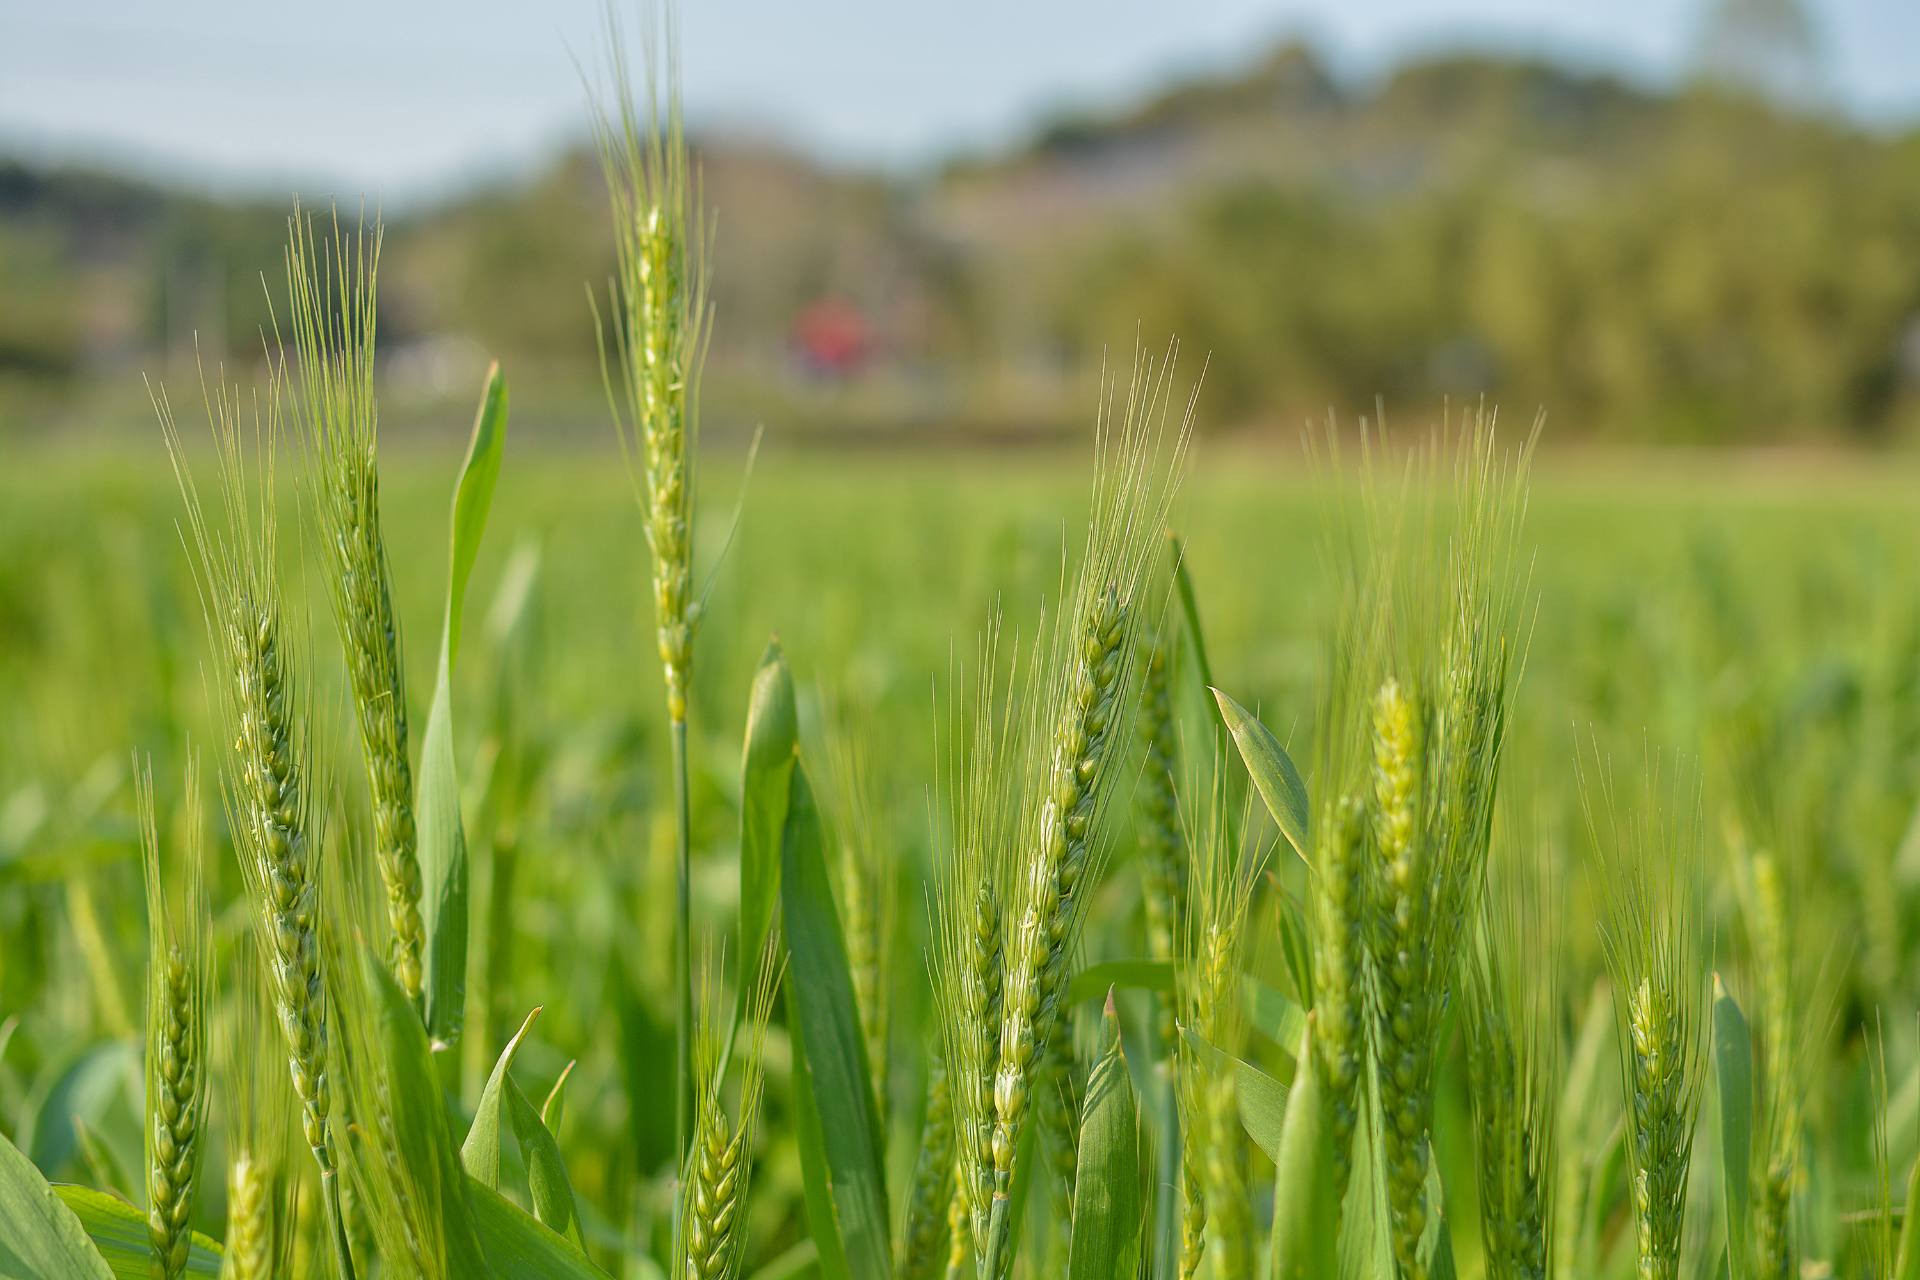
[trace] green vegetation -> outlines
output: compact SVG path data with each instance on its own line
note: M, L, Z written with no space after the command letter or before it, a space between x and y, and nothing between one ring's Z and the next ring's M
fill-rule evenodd
M775 454L736 531L698 431L709 247L669 79L636 107L619 61L602 135L619 251L600 357L631 486L597 453L508 456L506 376L489 368L448 504L444 462L380 448L379 226L291 219L281 315L258 367L202 366L206 432L185 429L162 385L147 461L62 460L0 488L0 1273L74 1280L114 1275L728 1280L1067 1277L1657 1280L1920 1275L1920 1044L1902 1017L1920 973L1920 573L1910 484L1896 474L1557 472L1483 406L1406 436L1329 426L1306 451L1189 456L1202 399L1173 346L1100 385L1090 454L928 464ZM196 744L217 743L221 822L207 822ZM440 624L435 665L401 638ZM416 768L408 725L429 686Z
M1563 67L1490 55L1426 57L1364 87L1343 83L1309 47L1285 46L1244 72L1181 85L1124 112L1059 121L1011 152L955 161L928 176L850 174L762 144L723 136L695 138L705 206L718 223L709 419L720 431L952 434L1059 429L1082 420L1102 353L1130 333L1171 334L1210 356L1207 433L1238 426L1292 430L1302 418L1487 395L1516 412L1551 411L1556 440L1877 442L1913 434L1920 373L1920 133L1872 129L1707 86L1659 92ZM167 365L175 382L190 376L194 340L231 359L255 360L267 311L258 276L279 277L284 200L218 202L105 176L0 166L0 428L139 423L138 374ZM404 429L447 420L490 356L514 372L516 397L547 429L601 441L598 370L579 293L622 272L594 147L586 139L543 171L428 207L391 210L380 324L389 381L384 409ZM843 364L808 351L809 325L825 311L852 326Z

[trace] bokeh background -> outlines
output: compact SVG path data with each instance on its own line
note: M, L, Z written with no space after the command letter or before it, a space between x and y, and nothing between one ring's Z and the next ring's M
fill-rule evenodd
M1523 417L1545 408L1555 442L1880 445L1920 427L1920 11L1897 0L1645 0L1591 7L1518 0L1248 0L943 6L707 0L682 6L682 76L719 239L709 419L718 431L891 440L1043 434L1081 423L1103 353L1173 332L1209 360L1203 430L1296 436L1303 418L1487 396ZM585 285L606 280L613 250L589 128L590 86L602 81L605 13L595 1L396 5L350 0L324 13L205 0L157 8L77 0L0 15L0 428L11 441L146 423L141 374L190 371L195 350L241 362L257 353L291 197L383 212L389 227L381 316L391 421L439 420L497 357L543 436L606 438Z

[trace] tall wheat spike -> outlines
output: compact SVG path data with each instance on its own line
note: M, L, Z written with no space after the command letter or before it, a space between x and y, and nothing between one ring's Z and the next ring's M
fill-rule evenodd
M286 263L299 397L315 507L321 519L330 600L345 660L367 773L372 812L375 862L385 893L393 973L411 1000L420 1000L423 974L422 879L417 857L409 728L399 630L380 508L378 464L378 413L374 389L378 264L384 230L378 220L344 234L336 213L326 247L297 207L290 219Z
M1234 1056L1246 1052L1241 980L1247 921L1254 893L1267 861L1259 846L1239 847L1235 833L1252 830L1250 811L1243 810L1232 823L1222 785L1216 782L1185 829L1191 910L1176 974L1176 993L1181 1029L1223 1053ZM1177 1056L1177 1101L1182 1145L1183 1211L1179 1275L1195 1277L1210 1252L1218 1280L1243 1280L1253 1275L1254 1249L1247 1143L1239 1119L1237 1086L1232 1071L1183 1035Z
M293 1209L287 1165L289 1104L263 1054L261 1039L269 1002L254 949L238 949L230 977L237 1012L221 1042L222 1105L228 1119L227 1218L221 1273L223 1280L271 1280L289 1273Z
M675 796L676 868L675 938L677 1152L686 1155L693 1125L693 991L690 888L691 870L687 720L694 640L701 614L694 588L694 494L700 375L712 321L708 295L709 232L684 132L677 64L677 29L669 6L663 31L648 13L645 107L637 106L619 32L609 16L608 41L616 107L595 109L595 131L603 172L611 198L617 268L611 291L613 373L607 366L609 341L599 343L608 400L630 468L639 460L637 484L651 560L657 648L665 683Z
M1387 1191L1388 1235L1400 1280L1426 1280L1420 1243L1426 1230L1434 1072L1463 940L1478 908L1505 735L1507 699L1525 647L1520 615L1527 577L1517 557L1533 438L1515 450L1499 444L1491 415L1478 412L1407 455L1397 483L1382 478L1395 453L1366 436L1361 512L1341 508L1330 534L1330 558L1348 580L1317 727L1314 902L1315 998L1322 1033L1318 1050L1333 1105L1337 1174L1344 1178L1349 1145L1369 1079L1371 1127Z
M699 1045L695 1141L682 1180L684 1202L677 1221L676 1273L680 1280L731 1280L740 1273L746 1241L744 1223L764 1079L763 1061L766 1024L783 969L771 944L758 969L758 982L748 1002L749 1043L743 1062L737 1120L728 1119L721 1095L725 1039L734 1034L715 986L715 970L711 959L704 968L702 1009L705 1018Z
M163 389L153 396L186 510L185 540L192 558L216 663L213 677L230 747L224 777L229 822L252 908L252 922L287 1050L291 1080L301 1108L303 1135L319 1170L339 1270L351 1276L351 1258L345 1244L329 1118L332 1102L328 1005L322 957L319 876L323 843L312 799L314 776L307 703L299 681L276 568L274 444L281 432L284 368L274 366L267 391L248 400L227 384L201 385L219 461L219 520L204 507ZM251 426L256 454L250 470L243 434Z
M199 806L197 769L190 757L183 796L188 839L184 859L172 868L182 872L179 891L170 895L163 866L150 765L141 765L136 773L149 929L146 1053L145 1139L149 1234L156 1280L174 1280L184 1273L191 1244L191 1222L206 1143L211 962L208 944L208 906L204 887L205 837Z
M1019 718L1020 667L1001 672L999 621L992 617L983 635L972 668L955 659L951 682L955 692L945 719L938 774L946 808L945 841L937 866L930 960L955 1144L950 1272L962 1266L965 1251L983 1256L992 1191L992 1096L1004 979L1004 938L1001 897L1017 821L1017 781L1025 748Z
M1463 1007L1480 1184L1481 1220L1489 1280L1546 1280L1552 1252L1553 1186L1559 1051L1555 999L1559 949L1554 926L1556 903L1548 874L1526 868L1518 839L1509 840L1507 856L1494 858L1499 874L1483 910L1467 963Z
M1171 683L1176 652L1173 627L1164 627L1141 637L1144 652L1140 662L1141 707L1137 726L1146 758L1138 788L1141 881L1148 928L1148 953L1153 959L1173 962L1184 925L1187 893L1187 860L1182 838L1175 774L1179 766ZM1161 1003L1159 1024L1161 1041L1171 1049L1176 1040L1175 1015L1171 1000Z
M943 1048L936 1047L928 1072L926 1105L901 1238L899 1273L908 1280L921 1280L933 1276L949 1243L955 1188L955 1136L952 1103Z
M1600 759L1582 793L1594 842L1605 858L1609 898L1603 935L1619 1024L1623 1081L1629 1103L1627 1132L1639 1277L1643 1280L1676 1280L1680 1276L1688 1174L1706 1066L1708 989L1699 888L1699 795L1652 762L1644 785L1621 806L1607 763Z
M1008 1201L1020 1138L1066 993L1069 962L1105 848L1100 819L1117 792L1109 776L1137 709L1134 630L1146 604L1146 556L1158 537L1187 439L1188 411L1168 433L1171 354L1167 363L1139 362L1120 406L1105 394L1096 425L1096 477L1084 553L1055 617L1038 632L1024 680L1003 703L989 692L971 723L987 725L975 742L957 733L947 794L955 819L935 901L935 982L960 1142L960 1173L981 1274L999 1277L1012 1263ZM968 977L981 959L974 922L982 905L996 918L991 934L1004 958L998 966L998 1027L982 1027Z

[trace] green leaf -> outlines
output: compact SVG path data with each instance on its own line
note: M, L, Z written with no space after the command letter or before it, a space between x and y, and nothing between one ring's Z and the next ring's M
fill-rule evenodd
M551 1133L557 1136L564 1112L564 1089L578 1061L570 1060L562 1070L543 1103L539 1113L542 1124Z
M795 1136L801 1162L803 1200L816 1246L820 1270L828 1280L848 1280L852 1269L835 1223L836 1215L822 1119L814 1098L814 1083L806 1058L804 1038L797 1035L791 1039L792 1085L795 1103ZM789 1024L798 1025L797 1001L790 982L786 984L785 999Z
M798 748L797 716L791 675L777 640L768 642L753 680L748 709L742 767L740 876L738 942L742 973L736 988L734 1027L743 1020L747 1001L757 985L758 969L780 905L782 847Z
M372 945L362 945L360 959L367 997L372 1061L385 1067L379 1095L385 1103L393 1150L404 1155L405 1178L422 1203L436 1206L450 1275L485 1275L469 1189L477 1184L464 1173L445 1102L436 1076L428 1039L417 1012Z
M540 1222L566 1238L584 1252L584 1244L574 1195L563 1157L555 1136L509 1076L506 1085L509 1115L527 1166L529 1195L535 1215Z
M1313 1020L1311 1014L1301 1029L1294 1087L1290 1094L1277 1153L1269 1275L1275 1280L1312 1280L1339 1275L1338 1248L1341 1189L1335 1182L1336 1157L1330 1099L1325 1092L1311 1044Z
M0 1133L0 1222L6 1225L0 1233L0 1276L25 1280L111 1280L113 1274L72 1210L56 1195L39 1170L4 1135Z
M1068 1265L1068 1280L1104 1280L1135 1274L1145 1216L1141 1200L1139 1116L1121 1042L1116 1011L1110 996L1103 1019L1104 1050L1090 1074L1082 1115L1075 1182L1073 1222Z
M482 1183L469 1179L467 1186L481 1253L494 1280L606 1280L606 1273L592 1264L573 1244ZM453 1275L469 1274L455 1268Z
M1240 1118L1247 1133L1270 1160L1276 1159L1285 1120L1288 1090L1281 1082L1254 1065L1221 1049L1188 1028L1181 1027L1182 1035L1206 1061L1233 1071Z
M891 1273L884 1154L845 948L825 863L822 825L804 767L795 767L783 839L780 897L790 960L787 994L798 1047L805 1057L809 1088L799 1105L815 1109L817 1126L802 1127L802 1148L817 1141L816 1166L824 1166L833 1213L823 1221L810 1198L809 1208L814 1237L837 1235L852 1280L883 1280ZM823 1265L830 1250L822 1245Z
M802 1240L765 1264L751 1276L749 1280L798 1280L817 1273L819 1269L819 1257L817 1249L812 1241Z
M1299 1042L1305 1029L1307 1015L1295 1002L1280 991L1250 975L1242 975L1243 1000L1250 1025L1278 1045L1289 1046Z
M528 1015L519 1031L511 1038L500 1055L485 1086L461 1151L461 1159L466 1173L491 1189L499 1191L501 1158L500 1131L511 1064L541 1009L537 1006Z
M1068 1002L1075 1005L1103 997L1113 988L1147 990L1165 993L1172 993L1174 976L1172 962L1136 958L1109 961L1089 966L1075 973L1069 983Z
M1309 806L1307 790L1296 767L1281 743L1258 719L1228 695L1216 688L1211 690L1251 778L1281 832L1304 862L1311 861L1309 850Z
M1753 1086L1751 1036L1744 1014L1716 972L1713 983L1713 1049L1717 1091L1717 1113L1730 1280L1751 1280L1753 1266L1750 1245L1753 1237L1751 1207Z
M1197 596L1187 564L1183 545L1178 536L1168 531L1174 581L1196 674L1203 688L1211 689L1213 685L1212 670L1204 638L1197 602Z
M423 884L422 915L426 942L424 984L426 1026L437 1044L448 1047L458 1040L464 1020L468 914L468 865L459 805L459 782L454 756L451 682L460 643L462 607L498 477L506 429L508 396L498 364L490 368L466 457L459 474L452 504L449 572L436 685L423 741L417 799L419 860Z
M67 1184L56 1184L52 1191L71 1210L117 1280L150 1280L153 1257L146 1217L126 1201L93 1189ZM221 1269L223 1252L219 1244L197 1232L192 1235L185 1275L217 1277Z

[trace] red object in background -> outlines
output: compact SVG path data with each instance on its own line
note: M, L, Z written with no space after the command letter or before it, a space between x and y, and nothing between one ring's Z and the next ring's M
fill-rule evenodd
M856 307L843 299L827 298L810 304L800 314L795 323L794 339L800 355L810 369L824 375L843 376L856 372L866 362L871 350L870 330L865 318Z

